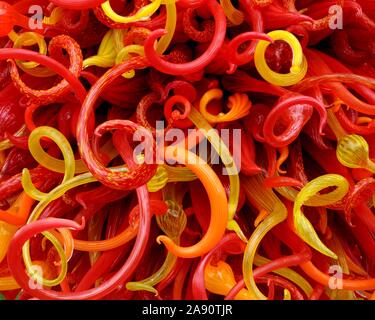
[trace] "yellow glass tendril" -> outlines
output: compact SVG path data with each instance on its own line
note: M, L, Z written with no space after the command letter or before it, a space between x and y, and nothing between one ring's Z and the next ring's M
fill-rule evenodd
M118 53L115 59L115 64L119 64L130 59L133 56L130 54L136 54L140 56L144 56L144 47L140 45L129 45L127 46L122 48ZM123 77L129 79L134 77L135 75L135 70L133 69L134 70L130 70L123 74Z
M48 232L43 232L44 237L51 241L51 242L59 254L60 260L59 267L60 265L60 272L57 278L51 280L43 278L43 275L36 271L39 269L35 269L35 266L31 260L30 256L27 256L26 259L24 257L24 262L28 273L31 278L37 282L37 284L49 287L55 286L59 284L63 281L66 276L68 268L67 265L67 258L63 247L60 242L52 233Z
M166 51L170 44L174 35L176 29L177 19L177 12L175 0L171 0L166 3L165 2L166 10L166 20L165 29L168 33L162 37L161 38L158 42L156 47L156 51L160 54L162 54Z
M230 192L228 202L228 229L236 232L243 241L247 241L247 240L243 233L238 224L234 219L235 214L237 209L239 196L240 186L240 182L237 168L233 158L227 146L226 145L217 133L205 119L200 112L193 107L190 112L189 118L203 134L212 145L213 147L219 155L227 171L229 177L230 187Z
M174 167L167 165L159 165L155 174L149 182L147 183L147 187L149 192L156 192L164 188L167 183L174 182L187 182L192 181L198 179L195 175L191 170L186 167Z
M282 40L288 43L292 49L293 53L292 65L288 74L281 74L273 71L268 65L265 58L266 51L270 43L264 40L259 41L255 51L254 60L256 68L260 75L268 82L274 85L281 86L290 86L298 83L305 77L308 68L307 61L305 57L300 43L296 37L290 32L282 30L276 30L267 34L275 41L278 40Z
M166 169L161 165L159 165L155 174L147 184L147 188L149 192L156 192L164 188L168 181L168 173Z
M120 23L128 24L129 23L140 21L145 21L149 19L159 8L162 2L161 0L155 0L149 4L139 9L134 15L130 16L122 16L118 14L113 10L109 1L104 2L101 6L104 12L109 18L115 22Z
M110 29L103 38L99 47L97 55L89 57L83 61L83 68L86 68L90 66L96 66L104 68L108 68L114 66L117 52L114 39L115 35L115 30Z
M298 194L295 200L293 209L294 225L296 232L305 242L318 251L334 259L337 259L337 255L328 248L319 238L314 228L308 219L303 214L301 208L305 201L309 199L324 189L330 187L336 187L336 189L328 193L319 195L321 206L325 206L333 204L341 200L345 196L349 189L349 184L345 178L336 174L326 174L311 181L304 186Z
M262 208L271 213L256 227L249 240L245 249L242 268L245 283L249 291L259 300L265 300L267 299L258 288L255 282L253 272L253 265L257 250L262 240L269 231L287 218L287 210L284 205L271 189L265 188L263 184L264 178L261 174L249 177L243 177L241 180L246 194L255 204L258 208Z
M45 126L37 128L31 132L28 143L30 152L38 163L53 171L53 167L55 167L56 159L52 157L44 151L39 141L44 137L47 137L57 144L62 152L64 160L65 168L64 178L62 183L64 183L72 178L75 172L75 161L73 151L69 142L63 134L54 128ZM28 169L24 168L22 172L22 185L26 193L32 198L40 201L45 198L47 194L36 189L31 179L30 173Z
M34 32L24 32L18 35L14 31L10 34L13 34L12 38L14 48L21 48L25 46L29 46L38 45L39 53L45 55L47 54L47 45L42 35ZM16 59L16 63L20 69L29 74L36 77L50 77L56 74L48 68L39 66L39 64L35 62L28 62L17 60Z
M59 7L55 7L52 11L50 16L48 17L44 17L43 20L43 24L50 25L54 25L61 20L64 14L64 8Z

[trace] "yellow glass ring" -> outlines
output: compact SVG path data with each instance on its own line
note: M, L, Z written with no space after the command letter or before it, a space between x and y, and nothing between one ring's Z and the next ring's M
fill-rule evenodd
M155 1L139 9L135 14L136 15L128 16L127 17L119 15L113 10L109 1L104 2L101 6L104 12L109 18L115 22L120 23L125 23L123 24L139 21L144 21L150 18L159 8L161 4L161 0L155 0Z
M34 268L34 265L29 255L24 261L27 271L30 277L39 284L44 286L51 287L55 286L61 283L65 279L67 272L68 268L66 255L63 247L59 241L52 233L48 232L41 233L52 243L61 259L60 264L60 272L58 276L54 280L45 279L42 274L38 274Z
M37 162L47 168L53 171L55 167L57 167L61 160L56 159L45 152L40 143L41 137L48 137L57 144L63 154L65 167L63 182L64 183L74 177L76 165L73 152L69 142L63 134L54 128L45 126L36 128L30 135L28 144L30 152ZM38 190L33 184L29 170L24 167L22 174L22 185L26 193L32 198L40 201L45 198L47 194Z
M255 51L254 60L256 68L260 75L268 82L274 85L281 86L290 86L298 83L305 77L308 67L307 61L303 53L303 51L298 39L291 33L283 30L276 30L267 34L275 41L278 40L282 40L288 43L292 49L293 53L292 65L288 74L282 74L272 71L267 64L265 57L266 50L271 43L263 40L259 41Z
M14 42L13 47L16 48L21 48L27 46L38 45L39 53L45 55L47 54L47 45L44 39L41 35L34 32L25 32L18 35L14 32L12 32L13 36L12 37ZM53 76L55 73L47 68L43 67L36 69L39 65L38 63L34 62L28 62L16 60L16 64L25 72L30 74L34 76L45 77Z

